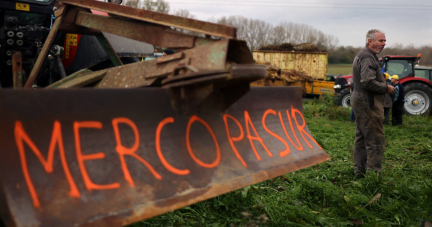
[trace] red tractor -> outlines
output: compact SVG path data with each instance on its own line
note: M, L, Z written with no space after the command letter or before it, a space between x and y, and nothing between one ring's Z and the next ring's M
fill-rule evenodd
M429 76L428 78L416 76L415 71L419 60L421 56L416 57L412 56L395 56L387 55L380 58L380 63L382 66L383 73L388 73L390 76L395 75L399 75L400 83L404 86L405 92L405 98L404 111L406 115L426 115L431 113L432 102L432 83ZM352 75L347 75L338 77L335 82L334 89L337 94L337 105L346 107L350 107L350 85L353 80Z

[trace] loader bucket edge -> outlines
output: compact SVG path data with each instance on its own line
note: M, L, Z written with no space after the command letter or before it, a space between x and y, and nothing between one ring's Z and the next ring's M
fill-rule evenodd
M209 105L187 115L172 108L169 90L161 88L129 89L55 89L33 90L4 90L0 91L0 179L0 198L5 198L0 204L0 214L5 223L11 223L15 226L121 226L152 217L253 184L327 161L331 158L312 137L303 116L301 89L297 87L255 87L223 112L217 108L222 100L215 99L214 109Z

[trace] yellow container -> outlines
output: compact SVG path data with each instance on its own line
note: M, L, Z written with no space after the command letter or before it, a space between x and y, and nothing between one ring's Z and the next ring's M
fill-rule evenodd
M257 64L263 64L268 61L272 65L278 66L283 70L295 70L300 72L304 72L309 76L314 78L314 82L300 81L289 83L285 83L284 81L276 79L274 80L269 79L256 81L250 84L253 86L298 86L302 88L303 95L307 94L320 95L325 93L334 94L334 82L330 81L325 81L327 73L328 55L326 52L309 52L287 51L267 51L255 50L253 53L253 57Z
M306 74L315 78L315 80L324 80L326 79L328 60L328 54L325 52L311 52L289 51L266 51L257 50L253 51L253 59L258 63L270 62L271 65L275 65L281 68L281 70L295 70L301 72L305 72Z
M316 80L312 83L306 82L305 86L306 90L306 94L322 95L326 93L329 94L333 95L334 91L334 82L332 81L322 81Z

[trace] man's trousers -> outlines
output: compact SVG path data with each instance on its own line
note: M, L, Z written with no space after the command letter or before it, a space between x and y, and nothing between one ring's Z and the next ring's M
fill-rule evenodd
M356 130L354 151L353 155L354 163L354 173L358 176L366 173L366 171L374 170L382 173L382 162L385 149L385 139L383 127L383 120L384 110L382 104L376 102L371 107L366 94L353 92L353 96L351 98L352 108L356 117Z

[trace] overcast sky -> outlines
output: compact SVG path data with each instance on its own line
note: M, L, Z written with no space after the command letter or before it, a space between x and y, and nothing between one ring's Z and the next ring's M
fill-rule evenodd
M413 44L417 47L423 45L432 45L432 0L417 0L413 1L403 0L282 0L164 0L170 3L171 10L186 9L200 20L208 21L209 18L219 18L223 16L240 15L248 18L259 19L274 25L284 21L307 24L327 34L331 34L339 38L339 45L363 46L365 42L365 35L368 30L373 28L382 29L386 34L388 48L397 42L406 45Z

